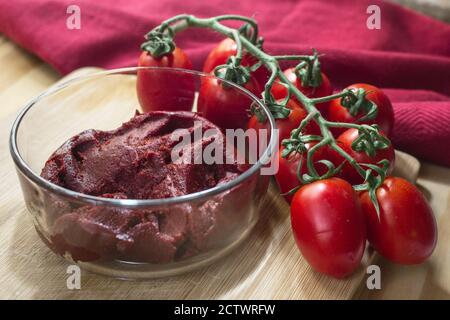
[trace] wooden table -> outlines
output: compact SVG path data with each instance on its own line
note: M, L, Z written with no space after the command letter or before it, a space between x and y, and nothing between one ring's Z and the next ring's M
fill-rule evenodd
M177 280L166 282L157 280L140 282L127 282L109 279L91 274L83 275L81 291L69 291L66 286L66 268L68 264L45 248L33 230L30 219L26 216L18 182L6 185L2 181L9 181L14 169L7 147L7 140L11 124L20 108L29 100L58 80L60 76L47 65L24 51L3 37L0 37L0 65L2 69L0 77L0 129L2 138L0 144L0 175L1 179L0 208L0 280L2 287L0 298L36 298L40 299L64 298L87 299L118 298L223 298L351 298L352 292L356 292L353 298L450 298L450 169L423 163L418 182L428 197L439 222L439 244L431 259L425 264L415 267L396 266L377 257L376 263L380 265L382 272L382 291L368 291L365 287L364 277L359 273L361 288L357 290L354 278L340 282L331 282L327 279L314 273L306 273L292 277L292 282L276 278L271 280L280 282L270 288L279 288L271 292L260 280L271 276L270 272L265 274L258 273L258 264L249 269L248 273L234 274L232 278L220 278L220 270L226 268L236 268L232 261L219 262L204 272L200 270L186 281ZM295 280L304 275L312 278L316 285L307 293L296 287ZM278 236L280 241L288 242L292 249L286 259L292 262L298 255L289 233L284 232L273 236ZM285 220L287 216L287 206L273 202L270 208L274 213L276 220ZM275 270L284 266L272 265L269 269ZM157 289L159 295L152 295ZM254 250L263 250L261 246ZM270 260L264 263L270 265Z

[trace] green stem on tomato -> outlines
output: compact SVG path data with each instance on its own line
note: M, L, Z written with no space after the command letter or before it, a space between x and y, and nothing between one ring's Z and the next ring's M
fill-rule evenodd
M273 56L274 59L279 60L293 60L297 61L298 60L305 61L309 59L311 57L307 55L281 55L279 56Z
M354 123L346 123L336 122L326 121L326 125L329 127L342 128L347 128L347 129L351 128L356 129L360 129L361 127L362 126Z
M344 90L344 91L331 95L322 97L314 98L311 99L311 101L315 104L326 102L336 99L344 97L352 94L351 91L347 90Z
M241 63L242 59L242 45L239 33L237 30L233 30L233 37L236 44L236 63L239 64Z
M217 21L229 20L233 20L242 21L247 23L250 24L253 30L252 34L251 43L256 44L258 38L258 34L259 30L258 29L258 25L255 20L250 18L237 15L221 15L223 16L216 17Z

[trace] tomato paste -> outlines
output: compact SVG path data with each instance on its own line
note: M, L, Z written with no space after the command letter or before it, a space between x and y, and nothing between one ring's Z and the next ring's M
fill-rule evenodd
M112 131L87 130L71 138L55 151L46 163L41 173L42 177L62 187L85 194L108 198L123 199L159 199L180 196L208 189L227 182L239 176L247 168L234 162L230 164L178 163L172 161L171 152L178 142L171 134L181 127L191 134L200 122L202 132L214 128L215 134L194 143L204 147L215 141L224 141L223 134L214 124L194 113L154 111L149 113L137 114L129 121ZM121 259L140 262L165 263L191 256L220 242L239 220L232 206L236 205L237 198L229 192L210 199L145 209L126 209L119 207L85 205L81 206L61 204L62 200L53 202L48 211L53 211L57 208L66 208L54 217L50 226L52 248L60 254L70 253L74 260L90 261L100 259Z

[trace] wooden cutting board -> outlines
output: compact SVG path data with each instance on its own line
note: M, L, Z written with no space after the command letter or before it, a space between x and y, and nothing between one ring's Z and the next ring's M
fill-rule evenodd
M350 277L344 280L337 280L314 272L303 259L295 244L290 230L289 207L279 194L276 185L272 183L265 201L261 218L248 239L229 255L209 266L187 274L175 277L143 281L124 281L109 278L82 271L81 290L68 290L66 286L68 262L52 253L38 238L24 204L15 171L9 155L7 136L12 122L12 116L0 123L1 138L0 143L0 167L2 190L0 197L0 282L2 286L0 298L89 299L266 299L350 299L365 280L366 268L374 257L374 253L367 250L360 268ZM397 152L396 175L405 177L412 181L416 180L420 165L416 159L402 152ZM84 68L76 71L65 78L89 73L99 70L94 68Z

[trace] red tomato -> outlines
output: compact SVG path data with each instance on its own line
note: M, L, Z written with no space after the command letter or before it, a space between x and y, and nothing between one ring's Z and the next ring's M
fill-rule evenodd
M342 278L351 274L360 264L365 247L366 239L366 230L364 218L357 195L349 183L339 178L320 180L304 186L295 193L291 206L291 223L296 242L302 254L308 262L316 271L330 275L337 278Z
M301 171L301 174L309 173L308 172L306 160L306 155L297 153L289 155L289 157L285 158L281 157L281 153L285 147L281 147L277 155L279 163L279 167L275 177L281 193L286 193L298 186L300 183L297 177L297 171L300 159L303 159ZM313 156L313 161L317 170L319 175L323 175L327 172L327 168L324 164L316 163L318 160L329 160L330 157L328 145L317 149ZM291 203L293 195L284 195L284 197L288 203ZM305 144L308 150L316 144L316 142Z
M360 195L363 211L366 216L368 236L368 240L377 251L383 256L393 262L401 264L419 264L426 260L432 253L436 245L437 239L437 231L436 222L432 210L421 192L411 183L401 178L395 177L387 177L380 188L375 192L380 206L380 220L371 201L368 192L365 192Z
M301 122L308 114L306 110L302 106L293 100L291 99L287 102L287 106L291 111L288 117L283 119L276 119L276 126L278 130L279 137L279 141L280 145L282 140L290 137L291 131L295 129L299 126ZM267 121L262 123L258 121L257 117L254 115L249 119L248 127L258 131L261 129L268 129ZM306 127L304 133L307 134L313 134L315 135L320 134L320 129L318 125L312 120Z
M173 111L191 111L195 92L195 82L193 76L189 74L155 70L139 70L137 73L137 92L139 101L143 111L146 112L158 110ZM140 56L138 66L179 68L192 69L192 64L184 52L179 48L175 48L175 50L170 54L157 59L152 57L148 52L143 51Z
M395 153L392 144L387 148L377 150L375 156L370 157L364 152L358 152L352 149L351 145L358 136L358 129L346 129L337 139L337 144L359 163L377 164L380 160L386 159L390 161L390 165L388 169L388 174L390 174L394 168L395 158ZM363 183L364 179L348 161L344 164L339 176L354 185ZM340 154L333 150L332 154L334 163L338 166L345 160Z
M237 46L234 40L227 38L219 43L209 54L204 63L203 72L208 73L212 72L217 66L221 65L226 64L229 57L237 55ZM263 88L269 77L269 71L263 66L254 71L252 75L254 76L261 88ZM241 64L244 66L251 66L259 61L249 53L244 53Z
M248 116L252 101L249 97L245 95L240 91L233 87L223 86L223 82L214 77L205 77L202 81L199 93L197 107L197 111L201 113L206 118L224 130L228 129L245 128L249 118ZM250 81L245 84L244 88L258 96L260 92L259 86L254 78L250 78Z
M378 113L375 119L357 123L375 124L378 124L381 130L385 133L387 137L390 137L394 122L394 115L392 106L390 101L383 91L376 87L368 84L359 83L347 87L347 89L355 89L364 88L367 94L366 98L376 104L378 108ZM341 99L335 99L330 102L327 119L334 122L340 122L355 123L364 115L362 114L356 115L356 117L351 116L349 112L341 103ZM341 128L333 128L333 133L336 137L345 130Z
M322 72L322 84L318 87L306 87L302 86L301 79L297 78L293 68L289 68L284 71L284 73L291 83L292 83L305 95L310 98L315 98L320 97L327 96L332 94L332 89L331 84L327 76ZM281 99L286 97L288 92L286 87L275 80L271 91L273 96L277 99ZM326 116L328 110L329 102L326 102L318 104L316 106L323 116ZM295 96L291 97L296 100Z

